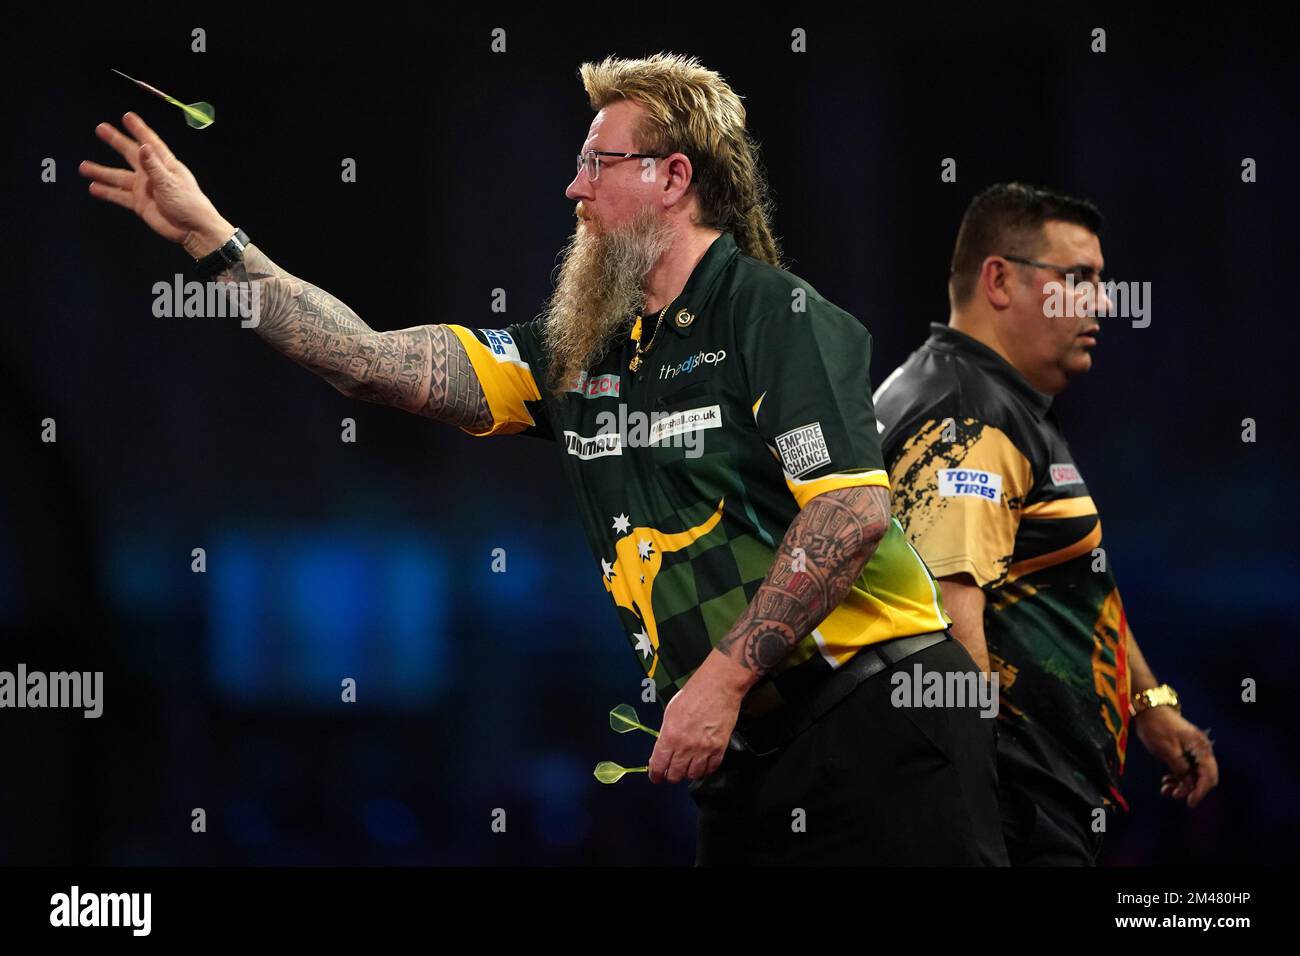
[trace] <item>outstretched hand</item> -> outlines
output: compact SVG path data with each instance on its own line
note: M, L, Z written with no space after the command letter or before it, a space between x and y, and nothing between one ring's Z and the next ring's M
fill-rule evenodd
M132 135L128 136L109 123L101 123L96 128L96 135L115 149L129 163L130 169L109 167L87 160L80 164L79 173L92 180L89 189L91 196L117 204L133 211L154 231L167 240L183 244L195 258L216 247L234 230L202 192L190 170L177 159L161 138L135 113L127 112L122 121Z

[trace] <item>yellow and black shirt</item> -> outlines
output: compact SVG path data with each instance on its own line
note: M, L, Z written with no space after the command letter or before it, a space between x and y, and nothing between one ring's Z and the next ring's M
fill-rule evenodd
M713 242L666 313L637 372L629 371L642 322L630 320L608 353L557 399L548 387L540 319L496 331L451 326L470 356L494 417L484 435L523 433L554 440L580 506L587 537L632 649L666 703L742 614L764 579L790 523L809 499L832 489L862 485L889 487L869 392L870 336L860 323L791 274L740 254L732 235L723 234ZM742 718L764 714L807 689L868 644L943 629L947 623L931 576L895 521L845 600L795 647L779 667L753 687L742 705ZM647 316L647 341L660 314Z
M980 342L943 324L932 324L930 339L885 381L875 397L894 489L893 506L911 541L936 576L968 573L987 595L984 628L992 665L999 671L1001 736L1008 736L1040 767L1093 805L1124 802L1118 787L1125 757L1129 691L1126 659L1128 628L1119 593L1103 549L1100 517L1053 413L1050 397L1034 390L1012 365Z

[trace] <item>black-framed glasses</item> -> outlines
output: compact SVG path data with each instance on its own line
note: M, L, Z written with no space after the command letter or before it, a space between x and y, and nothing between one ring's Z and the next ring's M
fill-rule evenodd
M602 164L601 157L607 157L623 159L629 158L648 159L660 159L665 157L661 155L600 150L588 150L577 155L577 171L581 172L584 166L591 181L598 180Z
M1086 264L1079 264L1064 266L1018 256L1003 254L1001 257L1013 262L1034 267L1043 268L1056 272L1064 278L1074 277L1075 284L1091 284L1100 280L1100 275L1094 268Z

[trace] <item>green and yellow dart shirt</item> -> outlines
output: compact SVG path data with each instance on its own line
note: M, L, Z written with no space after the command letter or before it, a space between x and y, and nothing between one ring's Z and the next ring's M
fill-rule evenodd
M493 424L481 435L528 434L554 440L580 506L587 536L632 648L666 704L745 610L773 563L778 546L799 510L823 491L859 485L888 486L869 390L870 335L858 322L790 273L742 255L730 233L713 241L652 337L658 312L646 318L647 351L635 373L629 367L642 332L640 316L618 335L609 353L558 398L550 393L540 319L494 331L450 326L467 350L492 412ZM780 666L750 689L741 716L758 716L805 692L867 645L947 627L935 582L895 521L845 600L798 644Z
M930 338L887 379L875 397L894 489L893 506L911 541L936 576L966 573L986 592L984 627L991 663L1000 676L1000 760L1029 760L1038 773L1060 781L1089 804L1124 803L1119 787L1126 751L1129 690L1127 663L1128 626L1115 579L1104 554L1099 515L1052 410L1050 397L1033 389L1014 367L982 343L945 325L932 323Z

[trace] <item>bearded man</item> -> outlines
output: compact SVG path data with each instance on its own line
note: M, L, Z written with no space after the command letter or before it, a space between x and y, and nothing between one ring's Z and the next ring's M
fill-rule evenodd
M529 434L555 441L601 574L648 687L667 706L648 770L652 782L687 782L700 811L696 863L1005 864L996 800L993 727L976 709L926 697L927 706L895 705L891 677L972 676L979 668L950 635L934 581L890 514L889 486L870 398L870 335L858 322L780 266L763 179L740 99L721 76L689 58L664 53L641 60L608 59L579 69L595 115L567 191L579 220L548 307L540 318L496 331L435 324L378 333L330 294L286 272L214 209L189 172L137 116L124 117L132 138L103 123L97 133L129 161L130 171L83 163L92 195L124 205L196 258L200 274L253 285L259 309L257 334L347 395L456 425L471 435Z

